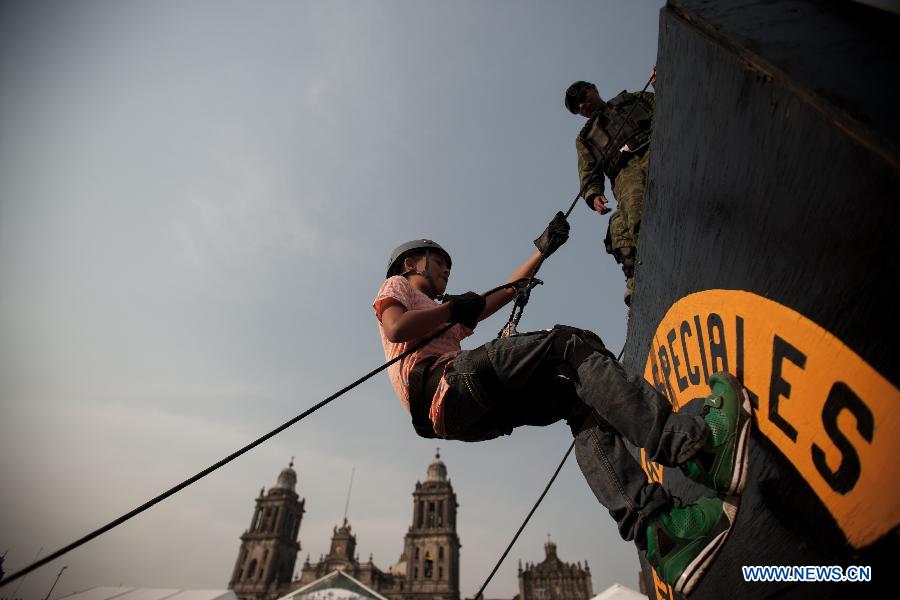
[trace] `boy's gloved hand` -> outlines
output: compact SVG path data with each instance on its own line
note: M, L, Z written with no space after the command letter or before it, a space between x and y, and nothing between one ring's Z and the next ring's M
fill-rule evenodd
M540 237L534 241L535 246L541 251L545 258L548 257L567 241L570 227L563 213L561 211L556 214Z
M451 322L460 323L474 329L478 322L478 319L485 306L486 302L485 298L476 292L470 291L463 294L457 295L444 294L444 303L451 302L450 310L451 312L450 319Z

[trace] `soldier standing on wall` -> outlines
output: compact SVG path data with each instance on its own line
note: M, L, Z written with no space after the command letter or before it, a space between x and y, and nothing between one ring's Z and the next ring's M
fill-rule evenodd
M610 179L617 203L617 211L611 215L606 237L606 249L622 267L626 277L625 303L630 306L634 283L634 267L636 258L644 192L650 155L649 149L654 102L654 94L649 92L623 92L606 102L599 95L595 85L585 81L576 81L565 92L566 109L589 119L576 138L581 193L589 207L601 214L610 213L604 193L604 176ZM655 66L651 78L651 83L655 85Z

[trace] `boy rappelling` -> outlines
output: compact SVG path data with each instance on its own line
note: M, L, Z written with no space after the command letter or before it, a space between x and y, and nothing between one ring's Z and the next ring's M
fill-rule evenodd
M387 359L397 358L437 331L444 332L390 367L387 373L419 436L475 442L493 439L523 425L548 425L564 419L573 431L577 461L591 489L616 522L623 540L634 540L661 577L679 592L690 594L724 542L736 517L737 497L746 483L751 404L740 384L728 373L717 373L710 378L712 394L705 400L702 417L673 412L667 400L641 377L630 376L594 332L557 324L553 329L498 338L472 350L462 350L460 343L482 321L510 302L517 293L512 287L533 276L540 263L568 240L569 224L559 212L535 243L538 249L512 273L508 286L483 296L473 292L445 296L452 265L450 254L432 240L417 240L398 246L390 256L386 278L373 303ZM627 449L624 440L645 449L649 460L671 467L679 466L687 476L718 492L691 505L676 507L667 491L657 483L649 483L640 465Z

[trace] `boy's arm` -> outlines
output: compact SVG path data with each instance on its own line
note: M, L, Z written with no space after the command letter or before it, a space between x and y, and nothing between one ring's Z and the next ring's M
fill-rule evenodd
M399 301L389 301L381 312L381 321L385 336L391 343L399 343L423 337L431 333L450 320L450 302L419 310L407 310ZM516 290L507 288L499 290L486 298L485 305L478 320L483 320L491 316L515 297ZM532 276L542 253L536 250L508 279L507 284Z
M407 310L399 301L391 301L383 309L381 315L381 322L386 338L393 343L399 343L423 337L433 332L439 327L450 320L450 304L437 305L428 308L416 310Z
M519 266L506 282L511 283L524 278L529 278L534 274L542 255L546 258L552 254L567 241L569 233L569 225L563 212L558 212L538 239L534 241L538 250ZM479 317L479 321L489 317L515 297L516 290L507 288L496 292L487 297L485 307Z
M487 297L485 307L479 317L479 321L486 319L492 315L509 302L514 299L516 293L515 289L506 288L498 291ZM530 277L534 272L541 255L541 251L536 251L533 255L526 260L510 277L506 283L511 283L521 279Z
M380 308L380 319L385 336L391 343L398 343L426 336L451 320L454 314L452 301L424 309L408 311L398 299L385 299ZM512 283L533 275L543 254L546 259L568 240L569 226L564 213L558 212L544 231L534 242L538 250L519 266L505 283ZM515 297L515 289L501 289L486 297L484 306L478 318L479 322L492 315Z

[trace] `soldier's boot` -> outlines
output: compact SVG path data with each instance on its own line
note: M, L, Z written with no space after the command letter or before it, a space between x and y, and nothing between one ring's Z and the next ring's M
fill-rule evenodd
M646 528L647 560L654 568L661 579L673 587L676 593L687 595L693 591L725 542L736 518L738 502L737 497L702 497L694 504L662 511L652 517Z
M680 466L682 470L688 477L722 493L729 494L740 494L746 485L749 457L749 443L751 420L751 405L746 391L737 379L724 371L711 376L709 383L712 393L705 401L702 414L709 430L707 442L693 457Z
M622 267L623 272L626 278L626 289L624 297L625 304L630 307L634 289L634 270L636 251L635 247L625 247L617 250Z

